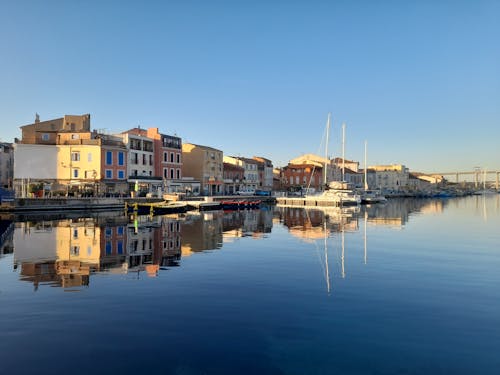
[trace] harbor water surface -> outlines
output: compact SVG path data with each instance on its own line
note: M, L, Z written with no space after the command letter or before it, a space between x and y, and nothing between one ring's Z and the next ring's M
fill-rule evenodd
M500 194L439 200L394 199L385 204L345 210L309 210L270 206L257 210L199 213L151 217L127 217L117 213L45 217L3 217L0 265L0 374L129 374L136 373L185 374L500 374Z

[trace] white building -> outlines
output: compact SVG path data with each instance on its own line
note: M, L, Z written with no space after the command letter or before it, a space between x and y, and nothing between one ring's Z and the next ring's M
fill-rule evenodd
M397 164L399 165L384 165L368 166L368 175L373 175L368 178L369 189L380 189L386 192L397 192L408 189L409 185L409 169L403 165Z
M138 195L152 194L157 194L161 196L163 192L163 180L161 176L155 176L155 165L154 142L152 138L140 134L144 129L135 128L119 134L128 151L127 173L130 192L137 190Z

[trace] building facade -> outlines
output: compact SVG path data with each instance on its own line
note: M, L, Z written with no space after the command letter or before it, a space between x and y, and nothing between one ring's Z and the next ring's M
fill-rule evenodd
M13 182L13 176L14 158L13 145L9 143L0 142L0 187L6 189L11 189Z
M223 165L224 192L224 194L228 195L237 194L243 181L244 175L244 168L240 166L224 162Z
M383 165L369 166L368 170L374 172L374 177L368 179L369 187L371 189L380 189L383 191L388 193L393 192L397 192L408 189L409 185L409 169L403 165L399 164L400 165Z
M323 165L319 163L309 162L310 163L294 164L290 163L282 169L282 189L290 191L300 191L306 188L313 188L317 191L323 190Z
M189 143L184 143L182 146L182 155L183 159L182 168L182 175L192 177L200 182L201 195L215 195L223 193L223 152L214 148L206 146Z
M154 145L154 152L155 176L161 176L163 180L163 190L168 193L177 192L182 190L182 141L180 137L163 134L159 132L158 128L148 128L146 134L149 138L153 139Z
M258 162L259 184L259 188L266 191L271 191L273 188L273 164L271 160L261 157L254 156L253 159Z
M128 152L127 171L129 189L133 194L138 196L157 195L162 195L163 185L163 178L156 175L155 162L154 140L147 136L145 129L137 128L133 128L118 135L126 146Z

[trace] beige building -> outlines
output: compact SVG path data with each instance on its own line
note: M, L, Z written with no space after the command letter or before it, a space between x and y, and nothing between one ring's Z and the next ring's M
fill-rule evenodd
M182 156L183 160L182 169L182 175L185 176L192 177L196 180L200 181L201 194L206 195L215 195L223 193L223 151L211 147L187 143L182 144Z
M79 133L90 132L90 114L78 115L66 115L60 118L44 121L41 122L37 113L34 123L23 126L21 126L22 135L22 139L21 143L30 144L57 144L58 133L64 132L75 133Z
M374 173L368 179L369 189L380 189L386 192L397 192L409 189L409 169L403 165L399 164L395 164L391 165L381 165L369 166L368 169L369 174Z

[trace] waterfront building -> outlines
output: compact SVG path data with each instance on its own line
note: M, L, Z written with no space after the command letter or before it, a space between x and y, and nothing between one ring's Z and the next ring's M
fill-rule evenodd
M154 140L147 136L147 131L138 127L125 131L118 135L126 146L128 153L127 170L129 190L139 196L143 196L152 195L161 196L163 188L163 177L156 175L155 162Z
M344 181L348 183L353 187L362 188L364 185L364 176L362 171L358 170L356 171L346 167L345 169L344 167L344 176L343 181Z
M258 162L259 186L260 189L268 191L271 191L273 187L273 164L271 160L261 157L255 156L252 158Z
M336 167L341 170L343 168L348 169L353 172L359 172L359 162L341 158L342 157L337 157L333 159L333 162Z
M183 160L182 167L182 174L185 176L189 176L200 182L201 195L215 195L223 193L223 151L211 147L189 143L184 143L182 146L182 156Z
M229 195L236 194L240 189L241 184L243 183L244 173L244 168L240 166L229 163L224 162L223 165L224 194Z
M14 165L13 186L18 196L73 195L124 194L128 189L126 176L127 164L127 151L121 139L116 137L100 134L90 130L90 115L83 115L79 116L67 115L61 118L41 122L37 114L36 122L21 127L23 137L14 144Z
M0 142L0 188L11 189L13 180L13 162L14 158L13 145L10 143Z
M290 162L288 165L283 168L283 183L282 188L289 191L300 191L306 188L313 188L317 191L323 190L323 164L314 161L310 161L299 164L294 164Z
M158 128L148 128L145 135L152 139L154 143L154 158L155 176L161 176L163 180L163 191L170 193L183 191L182 170L182 141L180 137L168 135L160 133Z
M98 134L99 144L101 148L100 153L101 173L96 172L92 171L92 177L97 179L96 190L96 194L113 194L126 195L129 191L129 185L127 180L128 160L128 151L121 138L113 135Z
M304 154L296 158L290 160L288 165L295 165L306 164L314 166L321 166L323 168L326 164L327 166L326 174L327 172L326 180L327 182L332 181L340 181L341 177L340 170L336 166L333 160L313 154L309 153L310 154ZM323 182L318 186L322 191L323 187ZM324 175L321 180L324 181L325 177Z
M238 166L244 168L244 174L242 183L240 185L240 190L250 191L254 191L260 187L258 167L259 162L253 159L242 157L228 156L224 156L224 162Z
M283 190L284 188L284 183L283 172L281 168L273 168L273 186L272 190L275 191Z
M17 196L74 195L123 194L128 190L126 175L127 165L127 151L120 139L113 139L108 136L97 135L98 138L90 138L68 139L64 137L59 138L60 144L51 145L18 143L14 145L14 180L13 185ZM92 133L85 133L86 136Z
M409 169L403 165L399 164L394 164L392 165L381 165L369 166L367 170L371 170L375 172L375 179L374 186L369 186L370 189L380 189L388 193L393 192L399 192L408 188L409 182Z

